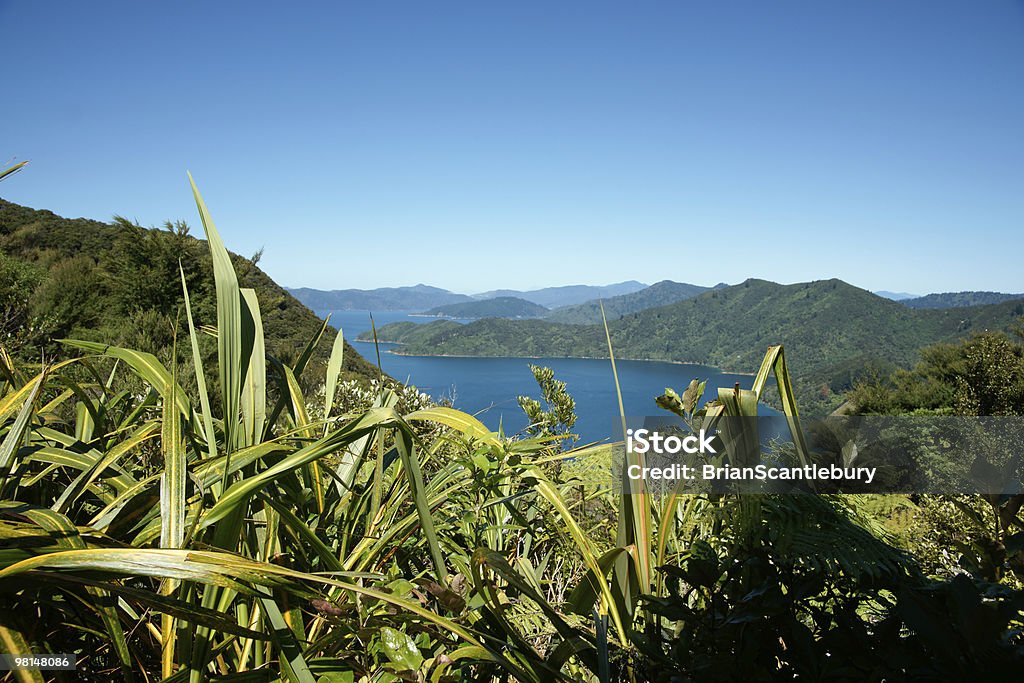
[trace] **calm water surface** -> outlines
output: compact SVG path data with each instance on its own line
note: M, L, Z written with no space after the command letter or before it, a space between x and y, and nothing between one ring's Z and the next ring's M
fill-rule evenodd
M608 360L552 358L533 359L517 358L467 358L402 356L389 352L395 345L380 344L383 371L399 380L416 386L436 399L451 399L456 408L475 414L492 430L501 424L506 433L516 433L528 424L516 401L517 396L526 395L540 400L540 391L529 369L531 363L551 367L576 401L578 420L575 427L583 442L609 440L618 421L618 408L611 366ZM692 379L708 380L709 394L712 387L731 387L738 381L742 388L750 388L753 376L724 373L713 367L641 361L617 361L626 414L635 416L667 414L655 405L654 400L667 386L681 392ZM323 317L330 312L332 325L341 327L358 352L373 363L376 359L374 344L354 341L359 334L371 328L367 311L317 311ZM425 323L435 319L413 316L409 312L388 311L373 314L377 328L390 322L409 321ZM765 414L776 414L771 409L764 407Z

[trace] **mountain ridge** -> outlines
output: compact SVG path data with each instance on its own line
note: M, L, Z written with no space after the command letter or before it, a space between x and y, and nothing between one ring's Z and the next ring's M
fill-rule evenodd
M967 307L1000 303L1013 300L1024 299L1024 293L1015 294L989 291L961 291L956 292L932 293L924 296L901 300L901 304L912 308L923 309L935 309Z
M446 289L420 284L414 286L386 287L366 290L362 289L348 289L324 290L306 287L285 288L305 305L315 310L371 310L422 311L440 306L509 297L522 299L549 309L642 290L648 286L634 280L606 285L578 285L558 286L526 291L505 289L493 290L472 295L456 293Z
M526 300L553 310L559 307L580 304L602 298L607 298L627 294L645 289L649 286L635 280L630 280L606 285L573 285L549 287L533 290L518 290L502 289L483 292L473 296L477 299L486 299L498 297L514 297Z
M422 284L411 286L378 288L370 290L353 289L331 290L321 290L303 287L297 288L287 288L289 292L305 305L314 310L424 310L438 306L474 301L471 297L440 288Z
M728 285L718 284L714 288L668 280L663 280L638 291L601 300L593 300L572 306L561 307L549 313L545 318L550 321L574 324L596 324L602 321L602 304L605 315L609 321L618 319L626 315L662 305L666 305L697 296L707 291Z

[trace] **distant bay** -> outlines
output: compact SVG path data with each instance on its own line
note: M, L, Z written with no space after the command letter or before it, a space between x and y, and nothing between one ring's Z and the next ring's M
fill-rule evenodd
M527 421L516 400L519 394L541 399L539 389L529 369L530 363L551 367L576 401L578 419L575 428L583 443L612 439L618 415L618 408L610 362L605 359L545 358L476 358L397 355L389 352L396 345L380 344L381 365L384 372L401 381L414 385L437 400L452 400L456 408L475 414L491 429L497 429L500 423L506 433L513 434L525 428ZM666 414L653 402L668 386L681 392L692 379L707 380L710 395L714 395L712 388L733 386L738 382L743 389L751 386L753 376L724 373L713 367L649 361L621 360L617 364L626 415L637 416ZM376 363L376 352L372 343L355 341L358 335L371 328L368 310L316 311L322 317L331 316L331 324L342 329L345 337L369 362ZM435 319L414 315L419 311L384 311L373 315L375 325L406 321L422 324ZM762 406L765 415L777 414L772 409Z

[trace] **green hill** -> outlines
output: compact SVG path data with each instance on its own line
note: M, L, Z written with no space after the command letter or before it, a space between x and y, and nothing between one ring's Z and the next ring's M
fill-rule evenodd
M458 303L435 307L425 312L424 315L441 317L475 319L492 317L501 318L536 318L547 314L550 310L545 307L517 297L498 297L491 299Z
M460 329L463 325L457 322L443 319L423 324L407 321L388 324L377 329L377 341L388 343L413 344L428 343L435 340L444 340L444 334ZM357 337L358 341L374 341L373 331L365 331Z
M900 303L911 308L930 309L937 309L995 304L1015 300L1024 299L1024 294L1014 294L986 291L965 291L961 292L935 293L924 296L901 300Z
M688 300L631 314L609 324L613 344L618 357L709 364L729 371L750 372L756 369L767 345L784 343L791 371L797 378L799 394L806 404L822 407L832 404L834 393L845 390L862 373L911 365L919 348L935 342L958 339L983 330L1008 328L1024 311L1024 301L965 309L915 310L836 280L786 285L751 279L739 285L713 290ZM400 353L430 355L595 357L608 356L602 325L570 325L537 320L519 321L488 319L446 329L392 330L384 326L380 333L405 344Z
M183 316L179 260L184 268L197 326L216 324L212 266L206 244L190 235L185 223L168 224L162 229L145 229L120 218L109 224L82 218L70 219L0 200L0 334L8 351L28 359L55 358L67 351L53 340L65 337L88 339L148 351L166 361L174 344L173 326L179 318L179 347L187 347L187 330ZM287 363L295 359L323 322L261 270L254 260L232 254L241 286L255 289L259 298L268 352ZM344 369L349 375L376 377L378 372L351 347L346 345ZM324 361L329 354L330 342L322 342L313 361ZM323 372L319 367L309 374L312 380ZM212 352L214 344L204 344Z
M711 288L702 286L665 280L639 291L604 299L603 304L606 317L609 321L621 318L626 315L650 308L667 305L695 297ZM547 315L544 319L554 322L573 324L598 324L602 321L600 305L596 299L582 304L558 308Z

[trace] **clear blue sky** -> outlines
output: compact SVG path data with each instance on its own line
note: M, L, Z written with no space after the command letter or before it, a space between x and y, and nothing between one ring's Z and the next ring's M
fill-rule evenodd
M10 200L67 215L107 220L119 213L149 225L183 217L201 233L184 172L191 169L230 248L247 255L265 246L263 267L283 285L325 288L367 288L424 282L460 291L665 278L708 285L755 276L785 282L838 277L865 288L923 292L974 289L1024 292L1024 6L1019 2L936 2L914 2L355 2L311 4L0 1L3 105L0 109L0 162L31 159L30 168L0 185L0 194Z

